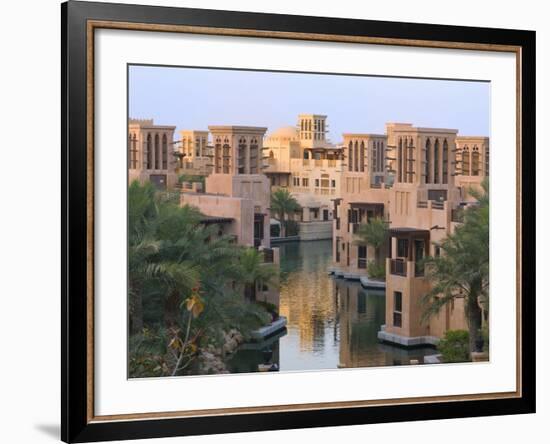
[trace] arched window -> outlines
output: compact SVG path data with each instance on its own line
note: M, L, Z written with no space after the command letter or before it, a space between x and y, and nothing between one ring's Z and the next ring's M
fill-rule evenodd
M246 160L246 141L244 138L240 138L238 142L238 157L237 161L238 165L238 173L240 174L244 174L245 172Z
M352 171L353 169L353 162L352 147L353 145L352 141L350 141L348 147L348 171Z
M479 156L480 158L479 150L477 146L474 146L472 152L472 171L471 175L474 176L479 176L480 162Z
M355 141L354 148L354 171L359 171L359 154L358 143L359 142Z
M402 182L403 160L403 153L402 140L403 139L399 138L398 147L397 163L398 175L398 182Z
M273 150L270 150L269 155L270 159L274 159L274 154Z
M221 140L218 136L215 141L214 152L215 150L215 171L216 173L220 173L222 172L221 167L222 169L222 149Z
M413 182L414 166L414 149L412 137L410 140L409 138L408 155L408 182L411 183Z
M186 137L182 137L181 140L181 147L182 153L186 155L187 157L187 139ZM183 159L182 160L183 162Z
M364 171L365 157L365 145L363 141L362 141L360 145L360 162L359 167L360 165L360 171L362 172Z
M375 173L378 167L378 143L377 141L373 141L372 144L372 166L371 171Z
M436 139L434 145L434 183L438 184L439 182L440 184L440 171L439 167L440 153L440 146L439 139Z
M146 158L147 160L146 165L146 169L152 169L153 167L153 160L152 162L153 156L152 138L151 134L147 134L146 151Z
M154 169L160 169L160 146L159 135L155 133L154 142Z
M432 148L430 139L427 139L425 147L426 148L425 153L426 162L425 163L425 183L431 183L431 150Z
M408 176L409 156L408 141L406 137L403 140L403 173L402 171L403 182L406 183L408 182Z
M470 174L470 154L469 149L466 145L463 149L462 154L462 175L467 176L471 175Z
M380 141L379 143L378 141L378 171L380 172L384 172L385 154L384 142Z
M195 141L195 155L196 157L200 157L201 143L200 138L196 138Z
M162 169L166 170L168 167L168 148L167 137L165 133L162 138Z
M448 182L448 173L449 169L448 162L449 157L448 154L448 143L446 139L445 138L443 143L442 160L442 174L443 184L447 184Z
M249 171L250 174L257 174L258 172L259 162L260 156L259 158L258 147L259 147L258 142L256 138L252 138L250 142L249 150L250 154L249 163L250 166Z
M225 175L230 173L230 149L229 140L226 136L224 139L224 143L222 149L222 171Z
M129 134L129 168L132 169L136 169L137 167L137 138L134 132L133 134Z

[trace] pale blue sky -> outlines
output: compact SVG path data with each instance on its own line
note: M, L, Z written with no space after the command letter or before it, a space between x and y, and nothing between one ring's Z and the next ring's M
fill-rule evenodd
M184 129L206 130L209 125L237 125L268 126L268 132L283 126L295 125L299 113L327 114L330 138L333 142L341 142L343 132L383 133L385 122L404 122L423 127L438 127L458 129L461 135L489 136L490 122L490 83L482 82L392 78L315 74L287 73L173 67L129 66L129 116L133 118L154 118L156 124L177 125L177 130Z

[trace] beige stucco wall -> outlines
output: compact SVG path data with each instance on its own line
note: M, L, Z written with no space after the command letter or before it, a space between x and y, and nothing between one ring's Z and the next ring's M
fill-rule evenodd
M313 221L311 222L305 222L299 223L299 230L300 240L305 241L313 240L332 239L332 221Z
M201 193L190 193L182 192L180 199L181 205L190 205L199 209L202 214L210 216L233 218L233 222L229 224L226 233L237 236L237 242L241 245L250 246L254 245L253 233L254 209L253 202L249 199L240 198L218 195L213 195Z
M130 119L128 129L128 142L127 146L128 158L128 179L130 184L133 180L137 180L142 183L149 181L152 175L166 176L167 189L173 189L177 182L177 175L175 169L177 163L173 153L173 143L175 126L155 125L153 119L136 120L138 119ZM148 146L151 150L151 164L147 165L147 154ZM166 140L166 156L164 156L163 149L163 140ZM158 149L155 149L155 141L158 136ZM148 135L150 138L150 144L148 145ZM135 161L132 160L135 152ZM165 164L166 168L162 168Z

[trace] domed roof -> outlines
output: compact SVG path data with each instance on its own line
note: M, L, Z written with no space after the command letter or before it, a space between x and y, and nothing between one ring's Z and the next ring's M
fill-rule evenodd
M271 132L268 136L269 138L290 139L297 139L298 137L298 131L296 127L292 126L286 126L278 129L272 133Z

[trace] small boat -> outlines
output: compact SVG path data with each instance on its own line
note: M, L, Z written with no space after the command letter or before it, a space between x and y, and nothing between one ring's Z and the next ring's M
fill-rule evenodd
M273 321L269 324L251 332L251 336L252 340L259 341L263 340L268 337L275 334L286 327L287 321L286 317L280 316L279 318Z
M370 289L380 289L382 290L386 288L386 283L384 282L386 281L369 279L368 277L364 276L363 275L360 279L361 284L363 288Z

